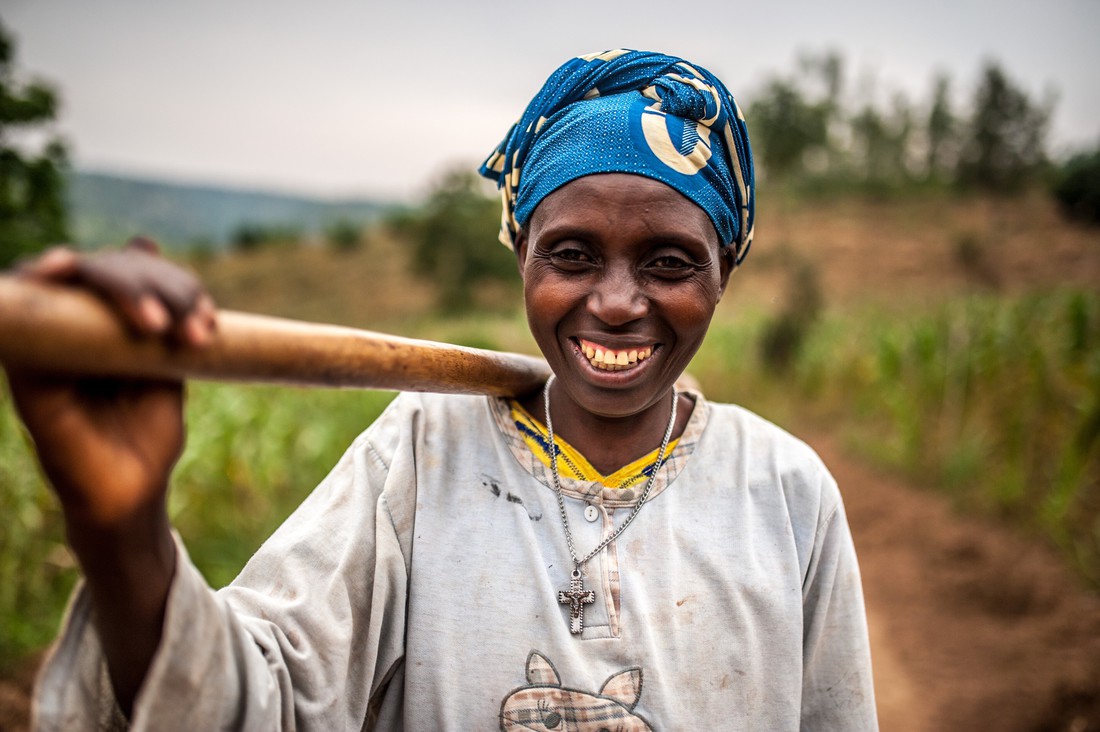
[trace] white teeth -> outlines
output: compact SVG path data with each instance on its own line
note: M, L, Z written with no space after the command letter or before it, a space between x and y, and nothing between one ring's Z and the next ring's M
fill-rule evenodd
M617 352L587 343L580 343L581 350L593 366L602 370L611 371L623 370L652 356L653 346L642 349L630 349Z

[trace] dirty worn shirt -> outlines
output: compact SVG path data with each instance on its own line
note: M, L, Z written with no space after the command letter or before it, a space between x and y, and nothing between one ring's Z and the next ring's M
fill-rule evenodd
M858 566L837 486L811 448L742 408L708 403L699 395L683 437L656 476L650 497L630 528L585 565L584 584L592 593L581 636L570 633L569 608L558 596L570 587L571 564L549 470L526 447L506 401L491 398L403 394L358 438L332 472L255 555L230 587L212 592L180 546L161 642L133 708L132 729L334 730L367 728L424 730L565 729L875 730L876 726L868 642ZM35 711L39 729L85 729L121 724L85 594L78 590L58 643L41 676ZM584 555L625 521L642 491L562 479L565 508L579 555Z

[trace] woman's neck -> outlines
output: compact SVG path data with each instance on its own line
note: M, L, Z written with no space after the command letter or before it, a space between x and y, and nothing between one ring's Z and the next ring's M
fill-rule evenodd
M564 440L581 453L596 470L605 475L610 475L620 468L660 447L669 420L671 407L671 393L641 413L626 417L603 417L586 411L553 385L551 389L551 414L555 436ZM672 435L673 440L682 434L691 415L694 403L691 398L681 394L679 398L677 418ZM522 407L542 421L545 413L541 391L521 401Z

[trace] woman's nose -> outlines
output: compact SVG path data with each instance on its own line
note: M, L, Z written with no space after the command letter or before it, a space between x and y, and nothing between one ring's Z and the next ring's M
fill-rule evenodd
M612 326L623 325L643 317L647 314L649 306L648 299L634 277L626 273L610 273L600 279L588 296L587 305L589 312L602 322Z

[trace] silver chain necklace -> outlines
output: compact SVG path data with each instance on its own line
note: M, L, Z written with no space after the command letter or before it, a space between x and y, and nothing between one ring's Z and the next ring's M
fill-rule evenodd
M558 603L570 605L570 631L574 634L582 634L584 619L584 605L595 602L595 592L583 588L582 568L595 555L618 538L633 521L646 501L655 481L656 476L667 457L666 452L676 421L678 397L678 391L673 386L671 414L655 464L638 501L631 513L618 529L602 541L583 558L578 558L566 513L557 464L557 452L550 409L550 389L555 377L552 373L547 380L543 391L545 414L545 423L547 428L552 478L570 556L574 564L569 589L558 592Z

